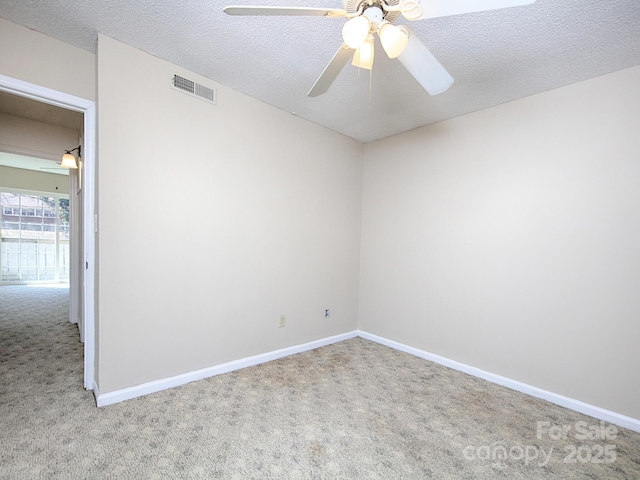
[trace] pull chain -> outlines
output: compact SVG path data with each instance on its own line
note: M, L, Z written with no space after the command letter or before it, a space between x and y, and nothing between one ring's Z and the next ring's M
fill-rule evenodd
M372 89L372 69L369 69L370 75L369 82L369 86L368 105L368 109L371 110ZM357 66L358 72L358 78L360 75L361 67Z
M372 69L370 70L369 87L369 110L371 110L371 106L372 90Z

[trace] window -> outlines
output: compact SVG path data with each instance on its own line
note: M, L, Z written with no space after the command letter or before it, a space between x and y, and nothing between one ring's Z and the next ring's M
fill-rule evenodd
M3 215L8 216L19 216L19 208L5 207L2 208L3 214Z
M69 201L67 197L59 195L43 196L5 191L0 191L0 283L52 282L69 281Z

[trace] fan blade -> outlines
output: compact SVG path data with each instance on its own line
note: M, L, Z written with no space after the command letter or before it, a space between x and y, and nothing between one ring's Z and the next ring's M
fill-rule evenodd
M422 11L422 15L416 18L407 18L411 20L415 20L433 18L485 11L533 4L537 0L426 0L421 5Z
M287 7L265 6L226 6L223 11L230 15L253 15L276 16L316 16L339 17L343 17L347 15L347 11L340 9L310 8L302 7Z
M354 51L343 43L343 44L331 60L308 93L308 96L313 97L319 96L327 91L351 57Z
M447 90L454 82L453 78L416 36L409 32L409 39L405 50L397 58L409 72L430 95L437 95Z

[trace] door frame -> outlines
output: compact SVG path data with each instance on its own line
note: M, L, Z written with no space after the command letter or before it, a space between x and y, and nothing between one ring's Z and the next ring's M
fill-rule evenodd
M83 212L81 221L83 225L83 246L84 256L83 261L85 268L80 268L83 273L81 280L82 287L83 308L82 317L84 337L84 376L83 381L85 389L96 391L95 376L95 345L96 341L95 314L96 295L95 284L96 267L95 262L96 254L95 239L97 231L97 215L95 209L96 142L96 105L94 101L75 96L0 74L0 90L16 95L24 97L63 108L83 113L84 119L83 174L82 194Z

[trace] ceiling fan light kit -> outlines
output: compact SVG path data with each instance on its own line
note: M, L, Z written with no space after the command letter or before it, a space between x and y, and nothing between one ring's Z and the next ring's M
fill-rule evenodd
M344 25L342 30L342 34L344 42L347 46L353 49L359 48L367 39L371 26L370 20L365 16L358 16L348 20Z
M402 54L406 47L408 42L408 31L403 26L397 27L388 22L383 22L379 28L378 33L383 49L389 58L396 58L401 54Z
M437 95L447 90L454 82L453 78L428 49L407 27L392 25L399 15L410 21L533 4L537 0L425 0L426 7L423 11L420 0L344 0L344 9L332 9L297 7L251 6L229 6L224 8L224 12L230 15L263 15L344 17L348 19L342 28L343 44L324 70L307 95L314 97L326 92L351 57L353 66L372 70L374 54L374 32L378 35L383 48L389 58L397 58L406 69L430 95Z
M372 35L369 35L365 41L355 52L353 56L352 65L362 69L372 70L373 63L374 57L374 39Z

